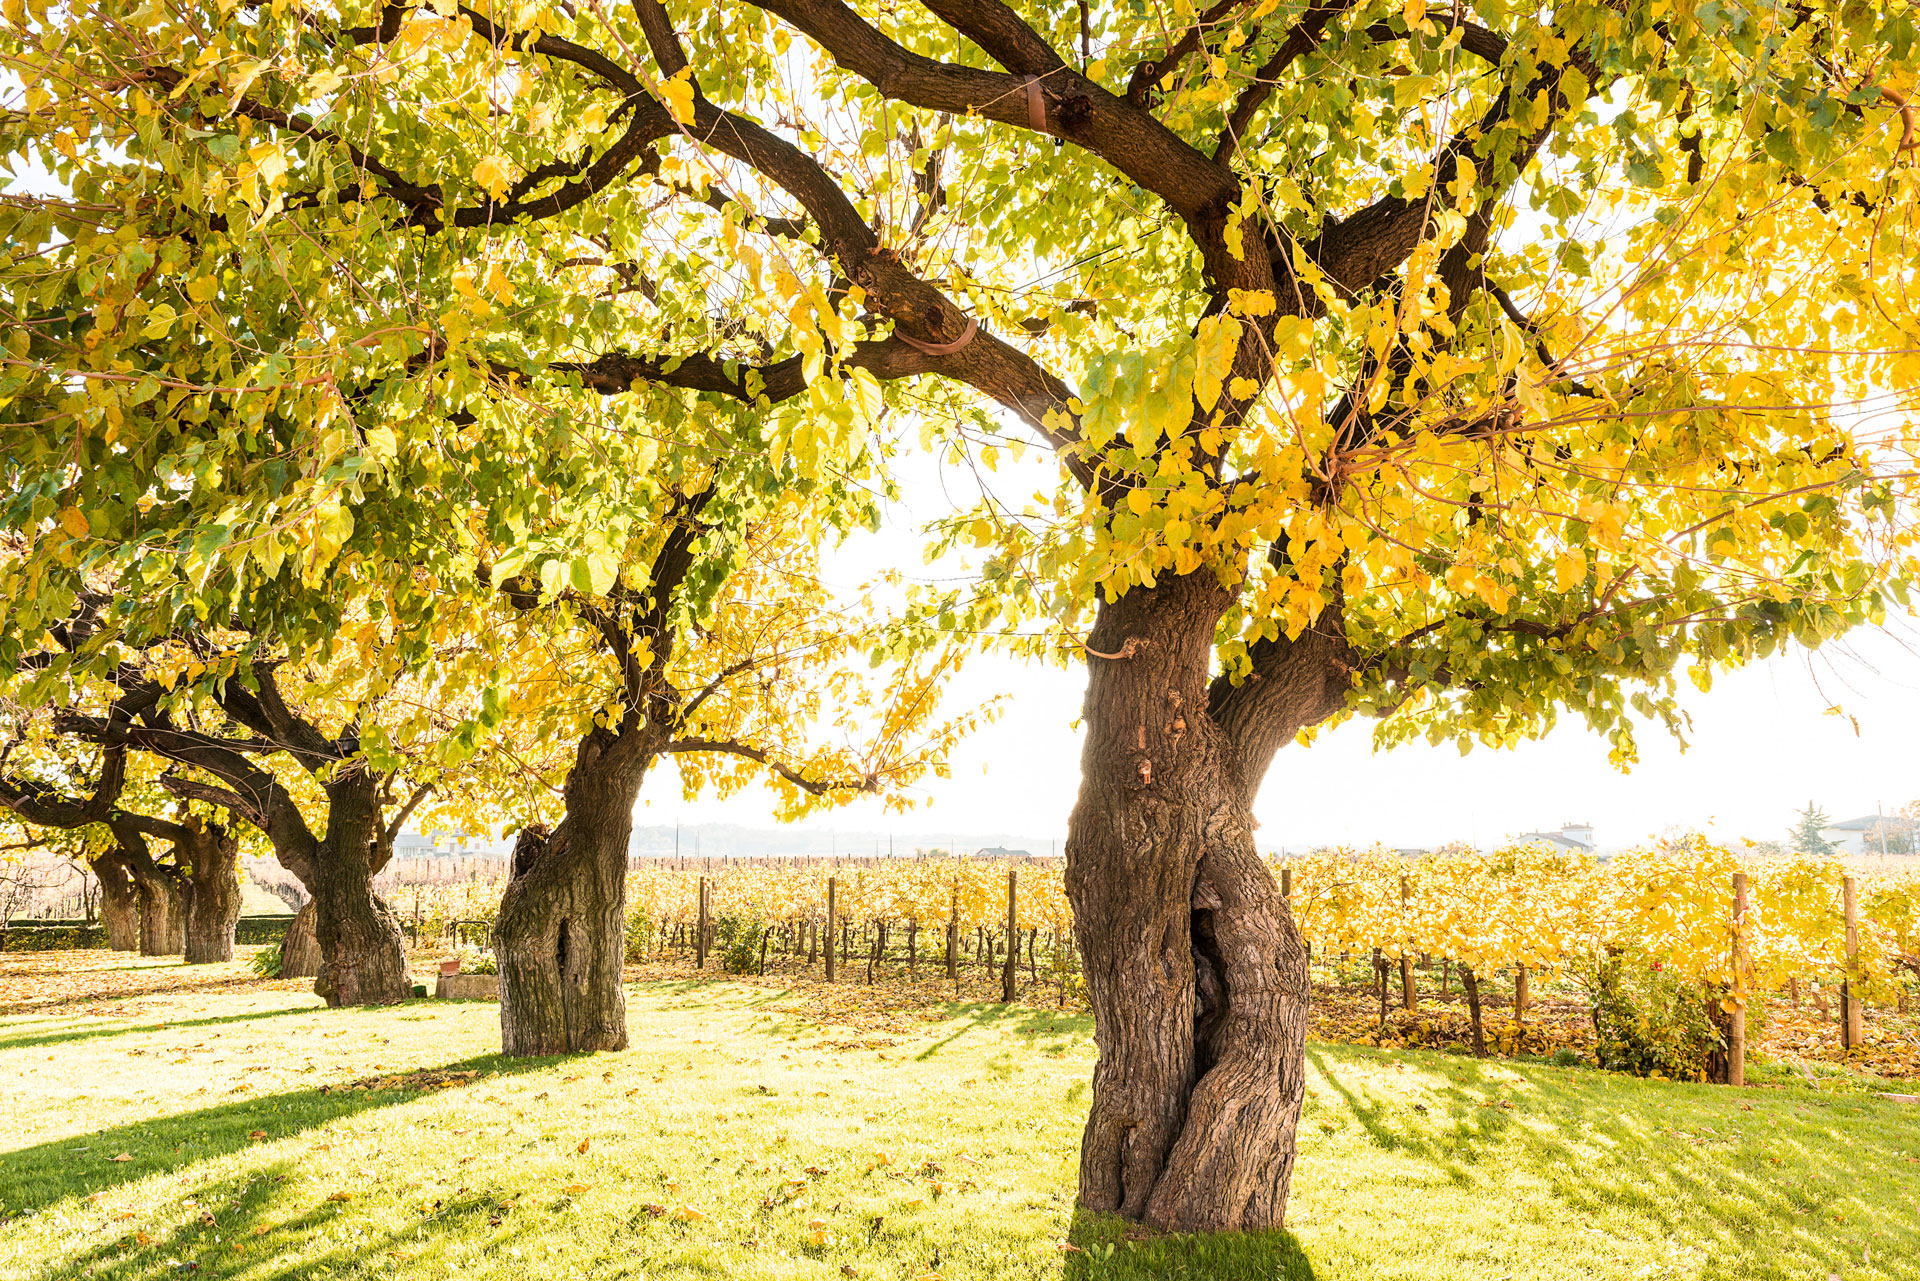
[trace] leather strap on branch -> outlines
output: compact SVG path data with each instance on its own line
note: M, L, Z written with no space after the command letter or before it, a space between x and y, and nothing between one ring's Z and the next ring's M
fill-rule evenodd
M903 332L896 326L894 335L914 349L926 355L939 356L952 354L962 349L973 339L979 328L978 319L969 317L960 337L949 343L926 343Z
M1048 133L1045 103L1040 78L1032 75L1024 77L1030 124L1035 132Z

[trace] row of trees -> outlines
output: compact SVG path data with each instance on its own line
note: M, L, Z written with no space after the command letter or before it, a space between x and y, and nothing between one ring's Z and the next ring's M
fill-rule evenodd
M1360 712L1381 717L1380 738L1511 744L1575 712L1632 760L1634 715L1683 731L1675 686L1902 608L1913 569L1915 338L1910 14L1877 5L1572 0L1545 10L1496 0L1160 0L1056 6L998 1L339 0L7 1L0 150L26 182L5 198L1 662L36 782L80 802L117 752L153 760L190 819L254 829L310 891L332 1000L388 1001L405 990L398 929L370 885L409 806L499 812L521 826L498 932L506 1048L534 1053L624 1044L618 977L621 877L635 796L664 756L694 789L768 779L783 813L913 782L966 726L933 720L943 675L976 642L1088 666L1083 780L1071 820L1066 880L1101 1048L1080 1170L1081 1203L1179 1229L1257 1228L1282 1221L1304 1080L1305 956L1253 838L1252 801L1282 746ZM820 558L894 499L896 459L925 452L959 478L926 546L967 572L847 602L821 585ZM1052 481L1028 498L1011 463L1032 445L1050 451Z

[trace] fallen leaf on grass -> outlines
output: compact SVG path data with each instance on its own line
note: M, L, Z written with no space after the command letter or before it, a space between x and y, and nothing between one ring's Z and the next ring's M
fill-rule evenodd
M590 1185L575 1183L566 1186L564 1190L567 1195L577 1197L583 1195L592 1189Z
M689 1206L682 1204L674 1208L670 1215L673 1219L684 1222L696 1222L703 1221L706 1216L701 1212Z
M113 1162L129 1162L133 1160L130 1154L124 1152L108 1159Z
M269 1137L268 1133L263 1130L254 1130L249 1133L250 1140L262 1140Z
M353 1198L354 1193L342 1191L330 1195L325 1199L330 1202L350 1202Z
M152 1243L154 1238L143 1230L136 1232L135 1237L136 1243L144 1246Z
M576 1154L585 1155L589 1150L591 1143L590 1137L581 1141L576 1148Z

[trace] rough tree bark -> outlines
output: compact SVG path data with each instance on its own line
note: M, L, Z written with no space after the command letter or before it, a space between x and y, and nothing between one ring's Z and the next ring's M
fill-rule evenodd
M138 891L123 852L112 847L94 860L93 867L101 886L101 916L111 950L132 952L138 950L140 939Z
M364 767L345 769L325 785L328 796L328 823L320 857L312 861L304 878L315 908L315 937L323 960L314 988L332 1006L388 1004L410 999L411 987L399 917L373 890L373 880L391 851L382 826L378 780Z
M179 869L158 863L143 851L128 851L129 869L133 877L140 911L139 949L142 955L153 956L181 955L184 950L187 884L185 876Z
M322 962L316 932L316 908L313 900L309 899L297 912L289 925L281 946L281 978L312 978L318 976Z
M555 830L530 825L520 831L492 939L499 977L503 1050L510 1055L546 1055L626 1048L625 999L621 984L624 949L625 874L634 807L647 765L657 756L659 738L638 727L621 734L598 730L582 743L565 787L565 815Z
M1255 646L1260 680L1237 688L1209 678L1215 628L1232 597L1209 573L1169 579L1102 605L1090 639L1082 786L1068 828L1066 881L1095 1017L1099 1057L1080 1167L1080 1204L1178 1231L1256 1230L1282 1223L1304 1086L1304 1046L1310 1000L1305 952L1278 887L1254 848L1251 803L1271 755L1300 726L1325 718L1344 690L1338 630Z
M184 957L187 963L207 963L231 960L242 898L238 870L238 844L225 827L189 817L183 824L187 834L176 847L176 859L184 863L190 884L184 934Z

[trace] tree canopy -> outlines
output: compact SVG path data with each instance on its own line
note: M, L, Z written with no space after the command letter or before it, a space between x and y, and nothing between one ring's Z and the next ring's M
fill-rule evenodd
M1812 645L1906 605L1913 575L1920 319L1912 297L1914 17L1864 0L1426 4L1425 0L1168 0L1047 6L986 0L339 2L204 0L7 4L6 64L21 85L0 149L47 174L41 194L10 199L5 397L9 615L0 664L29 667L42 695L196 626L327 652L353 605L379 626L371 664L399 673L505 604L599 636L620 680L575 754L567 807L638 783L608 763L709 736L690 716L826 710L772 687L702 704L703 679L665 671L706 642L724 678L749 637L785 652L892 659L911 724L957 637L1088 660L1086 775L1068 843L1068 875L1103 1051L1082 1165L1082 1201L1175 1228L1251 1228L1281 1221L1299 1105L1304 958L1251 838L1251 801L1280 746L1357 712L1380 714L1382 738L1510 744L1574 712L1633 759L1635 714L1683 730L1676 690L1790 641ZM882 627L848 627L807 590L710 625L731 581L771 586L892 493L885 462L909 418L927 447L978 471L984 498L942 521L929 550L971 549L981 573ZM115 627L47 659L45 642L101 582L113 583ZM558 882L537 913L504 912L545 957L571 955ZM1057 482L1017 497L995 470L1033 445L1051 451ZM585 823L524 846L529 869L578 849ZM796 803L831 790L823 777L776 770ZM551 1044L583 1048L570 1012ZM625 829L592 833L602 863Z

